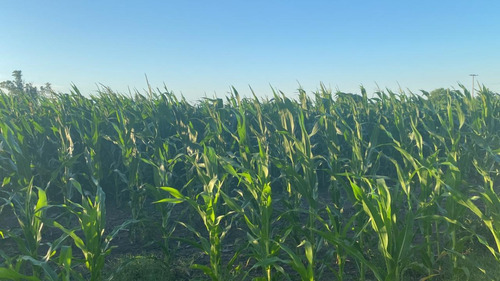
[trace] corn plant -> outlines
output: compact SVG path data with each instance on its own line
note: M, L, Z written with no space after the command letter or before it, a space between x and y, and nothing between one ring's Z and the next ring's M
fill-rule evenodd
M290 249L282 244L279 245L291 258L288 262L301 276L305 280L314 280L315 268L315 256L321 245L321 239L317 239L314 229L319 208L317 175L316 170L319 162L323 160L322 156L313 155L310 139L318 132L318 124L315 125L310 133L307 131L304 112L299 111L298 121L299 125L299 137L295 136L294 126L295 122L290 110L289 109L282 112L282 124L289 125L288 130L279 132L283 137L283 143L289 158L285 161L276 161L278 168L282 169L290 187L289 191L293 201L292 210L298 214L302 213L301 204L301 198L303 198L307 205L306 215L307 219L303 232L304 238L300 238L299 246L303 246L306 254L307 269L303 264L298 255L293 253ZM294 214L291 218L291 227L296 227L294 231L300 231L301 227L296 224L300 221Z
M399 223L398 220L398 215L393 211L394 205L390 191L383 179L377 179L374 184L371 180L365 181L375 193L368 195L364 189L360 187L355 183L351 181L351 186L357 199L363 207L363 209L370 219L371 226L377 235L379 240L378 246L386 265L386 271L385 280L402 280L404 271L407 267L411 258L411 244L413 240L414 230L414 214L409 211Z
M45 255L40 255L39 250L42 243L42 230L44 226L43 222L47 206L47 199L45 191L39 187L34 187L32 182L26 188L25 198L20 197L18 193L12 193L8 201L18 221L21 232L19 234L15 229L5 231L5 235L16 242L20 255L13 259L8 264L9 271L5 271L5 275L0 275L0 278L11 278L12 274L21 274L22 272L31 271L34 278L44 278L48 280L57 280L57 276L54 270L48 263L66 237L65 235L54 241L47 243L48 247L47 251ZM32 269L27 268L28 264Z
M173 181L173 170L176 164L180 161L183 156L182 153L171 158L170 155L170 145L168 142L164 142L162 146L154 146L154 154L151 159L145 158L140 158L143 162L149 165L153 168L153 172L154 184L147 184L148 191L153 200L158 201L164 198L164 193L156 187L161 186L169 186ZM163 233L163 239L162 249L167 256L171 256L169 245L170 238L175 230L175 225L173 224L172 213L174 205L168 204L156 204L157 208L161 215L161 221L160 225Z
M273 239L272 224L273 206L271 180L269 169L270 162L269 155L269 146L266 139L269 132L264 122L259 102L256 98L253 104L257 119L257 127L250 126L247 122L244 109L237 95L240 111L235 113L238 122L236 135L228 130L239 145L239 156L234 160L226 158L224 167L227 172L236 178L243 187L242 190L231 190L237 193L238 197L232 197L223 191L221 193L225 203L234 211L243 218L248 228L247 236L249 245L251 249L251 255L256 262L252 269L259 267L263 270L263 280L272 280L274 269L284 274L284 269L276 262L280 260L277 255L280 248L278 243ZM251 133L257 137L258 151L253 152L249 138Z
M111 242L118 232L135 221L130 220L125 222L106 235L105 233L106 223L105 194L100 186L97 184L97 192L94 198L89 197L82 194L82 204L69 201L69 205L53 206L56 207L61 207L77 218L78 223L78 227L71 229L54 220L46 220L48 224L61 230L72 239L74 244L83 253L86 268L90 271L90 280L94 281L101 280L101 275L105 261L105 257L109 255L112 251ZM60 255L61 262L65 268L65 278L69 278L68 273L71 266L71 252L66 248ZM82 229L83 235L78 235L76 231Z
M141 156L138 147L138 142L135 131L133 113L126 114L119 106L115 111L116 119L116 123L112 122L111 124L114 129L117 136L115 139L109 136L104 137L120 148L121 152L121 159L125 170L122 172L115 168L115 172L119 174L122 181L129 196L129 204L132 215L132 219L139 220L143 218L144 214L143 210L146 198L146 185L141 183L140 176L140 172ZM139 224L132 229L132 239L134 240L143 235L140 230L144 228ZM121 196L117 195L119 199Z
M41 278L43 275L46 279L53 280L57 280L55 272L49 265L49 261L65 237L63 236L54 241L46 243L49 246L45 255L40 255L39 250L42 243L42 231L44 227L43 220L46 214L46 209L48 204L47 195L44 189L33 185L34 177L30 168L30 162L23 156L23 152L29 148L23 144L23 136L19 133L14 136L15 131L10 128L16 128L14 124L5 123L0 126L1 133L0 138L0 146L5 148L7 159L10 164L10 172L7 177L3 178L0 198L3 202L0 208L0 212L4 206L9 206L17 220L20 229L8 229L4 230L0 229L0 235L2 239L9 238L15 241L20 255L13 257L8 257L2 251L2 255L7 262L7 269L3 271L6 275L0 278L20 278L25 271L31 271L33 278Z
M81 154L74 155L74 144L70 127L64 124L61 116L63 113L61 112L59 116L56 118L55 123L52 127L53 134L57 136L60 141L60 146L58 149L58 160L60 164L59 168L53 172L52 178L55 179L59 177L62 184L62 193L64 200L71 200L78 191L74 184L75 176L74 166Z
M168 256L169 243L176 233L173 210L185 206L180 212L188 217L179 223L192 231L196 240L179 239L197 246L209 256L210 263L195 266L217 280L230 278L230 268L237 261L248 260L247 277L263 280L292 279L349 279L352 272L358 280L377 279L432 278L437 275L459 274L472 275L463 259L468 257L467 249L476 243L493 259L499 259L498 224L499 142L500 98L483 86L473 98L462 84L458 90L440 90L418 94L378 90L372 98L361 87L361 95L334 92L322 86L312 97L301 88L295 100L274 89L272 99L241 98L235 88L227 99L207 98L193 105L165 89L127 97L106 88L96 96L85 97L74 87L71 93L34 97L29 92L0 93L0 184L1 217L12 210L19 220L15 226L0 225L0 238L17 241L15 249L0 252L0 274L7 279L48 280L80 278L75 269L81 262L66 243L69 239L89 253L85 259L91 272L97 272L109 249L102 219L104 193L121 207L122 201L130 203L133 218L155 218L145 206L149 200L168 203L154 205L161 214L162 241L150 241L163 246ZM246 233L241 248L223 243L223 238L228 234ZM43 241L47 226L66 229L56 241ZM74 216L86 222L70 224ZM65 210L55 218L51 210ZM225 255L226 247L233 250L229 258ZM201 230L196 223L201 219L204 223Z
M484 245L497 261L500 261L500 226L499 222L500 216L500 197L495 190L493 176L491 175L498 174L498 169L495 171L488 171L481 167L477 160L474 164L478 172L483 178L483 185L472 189L473 190L472 197L449 186L449 189L455 201L464 206L476 216L486 227L493 239L493 243L491 243L482 235L477 233L473 233L480 243Z
M365 257L364 250L359 247L359 243L355 242L359 238L366 227L355 227L355 222L360 214L358 212L345 222L342 222L341 213L331 211L328 205L325 209L328 216L326 220L319 216L318 219L323 228L316 228L312 230L327 241L330 246L334 247L335 251L335 263L338 268L331 268L337 280L344 280L346 276L344 271L348 257L354 258L356 262L370 269L377 280L383 280L379 268ZM364 279L364 273L360 271L360 279ZM347 233L353 230L357 231L353 235Z
M227 224L224 228L223 221L226 217L230 216L232 212L224 214L218 214L220 201L221 191L225 178L219 178L219 164L214 149L210 147L205 147L202 157L203 161L199 163L196 156L190 158L198 174L198 178L203 186L203 190L194 198L183 195L179 190L172 187L161 187L161 189L168 192L172 197L159 200L155 203L170 203L177 204L185 202L200 216L208 233L208 238L203 236L200 232L190 225L180 222L184 226L196 235L200 242L191 242L202 250L209 256L210 262L209 266L197 264L192 267L201 270L213 280L226 280L228 270L223 267L221 258L222 250L222 246L221 242L231 227L231 223ZM234 260L234 258L227 266L229 267Z

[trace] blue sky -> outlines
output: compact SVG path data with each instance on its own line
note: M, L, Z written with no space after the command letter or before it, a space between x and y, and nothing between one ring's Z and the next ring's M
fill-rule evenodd
M22 70L26 81L38 84L51 82L57 91L68 92L72 82L84 93L93 94L100 83L122 93L127 93L129 89L146 89L145 73L152 86L163 88L163 83L176 94L182 94L189 100L196 100L204 96L226 96L232 85L243 95L250 95L249 86L260 96L272 96L271 86L291 96L296 95L299 84L309 93L319 88L321 82L334 90L358 93L361 84L371 93L378 87L417 92L421 89L430 90L440 87L458 87L458 82L470 87L472 73L479 74L477 81L494 91L500 92L500 1L210 1L2 1L0 33L0 81L10 79L13 70Z

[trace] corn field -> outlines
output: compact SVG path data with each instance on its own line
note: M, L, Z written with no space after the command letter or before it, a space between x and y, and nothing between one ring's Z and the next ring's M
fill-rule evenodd
M465 87L434 94L395 93L388 90L377 92L370 99L364 89L357 95L330 91L323 88L310 95L300 89L296 101L277 91L271 98L242 98L235 89L226 99L206 98L196 103L190 103L165 89L127 96L108 90L87 98L75 87L71 93L32 97L27 95L0 93L0 280L103 280L107 258L115 251L114 238L126 234L131 243L152 243L167 256L199 255L190 266L201 280L450 280L450 276L461 276L475 281L480 273L490 280L498 278L471 257L472 249L500 267L500 96L483 87L472 96ZM128 211L128 219L110 228L106 226L110 206ZM162 233L153 237L148 230L153 228ZM193 250L183 254L183 244Z

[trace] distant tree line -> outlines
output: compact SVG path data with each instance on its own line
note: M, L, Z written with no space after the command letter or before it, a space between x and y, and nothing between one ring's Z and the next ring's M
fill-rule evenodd
M12 95L19 96L23 95L35 100L41 95L49 95L54 93L51 84L47 82L44 86L39 87L35 86L31 83L27 83L23 80L22 75L22 70L14 70L12 73L13 80L7 80L0 83L0 91L5 90L8 94Z
M25 96L34 100L38 99L40 95L49 96L55 92L52 88L51 83L45 83L45 85L39 87L35 86L31 83L26 83L22 78L22 70L14 70L12 73L13 80L7 80L0 83L0 91L5 90L8 94L16 96ZM441 102L446 100L448 96L456 97L458 94L458 90L453 90L442 88L438 88L430 92L422 91L423 94L429 99L435 102Z

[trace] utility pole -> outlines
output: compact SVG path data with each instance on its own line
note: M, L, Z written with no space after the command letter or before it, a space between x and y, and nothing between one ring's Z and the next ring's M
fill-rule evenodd
M474 78L479 75L475 74L470 74L471 77L472 75L472 87L471 96L473 99L474 95Z

